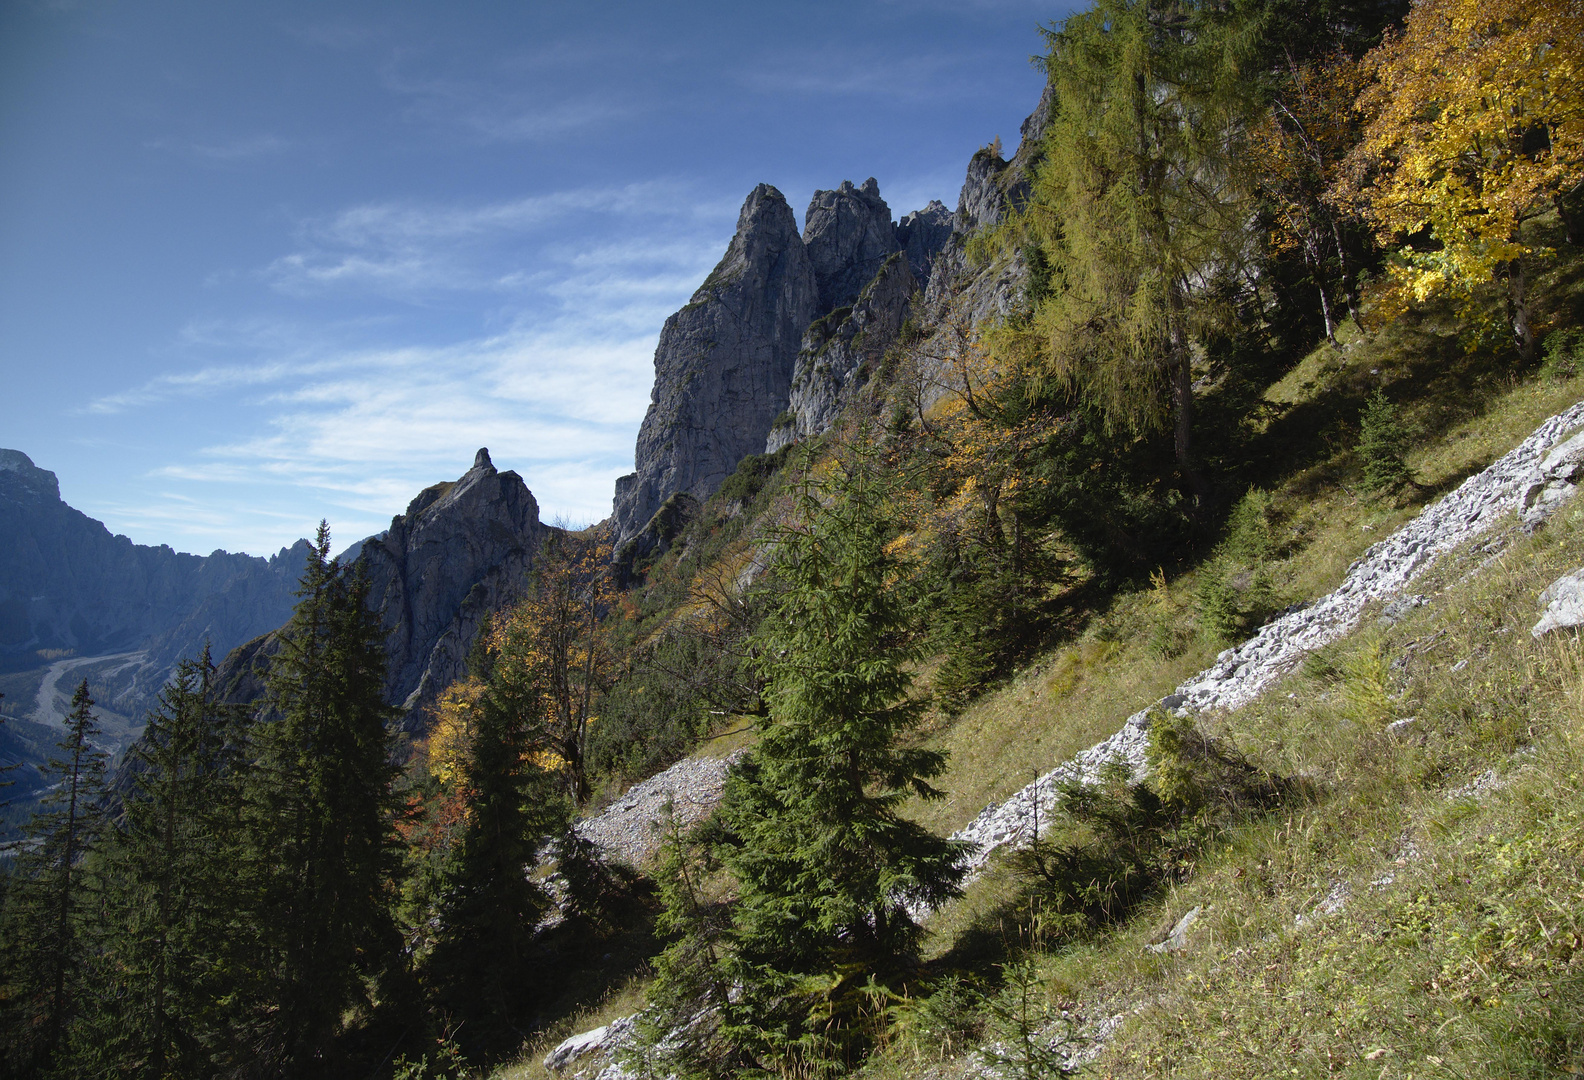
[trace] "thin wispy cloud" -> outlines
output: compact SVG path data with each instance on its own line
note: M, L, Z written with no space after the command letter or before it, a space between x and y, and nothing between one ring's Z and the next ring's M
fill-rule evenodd
M448 343L371 345L370 338L401 340L403 323L316 327L259 320L240 324L192 323L172 348L179 356L226 357L103 396L88 407L95 412L127 412L173 399L225 394L254 418L240 434L159 469L154 480L226 491L270 492L321 507L346 540L377 531L423 487L461 473L480 444L489 446L499 467L519 469L547 515L588 523L607 516L615 478L631 468L633 435L647 407L659 326L689 297L723 250L737 208L734 200L699 199L675 184L642 184L467 206L363 205L301 224L302 250L272 262L267 272L279 288L332 288L351 284L398 293L419 287L494 289L511 300L500 312L501 330ZM280 524L233 506L243 538L216 536L221 544L269 551L289 541ZM578 222L590 214L605 224L601 240L591 243ZM628 216L643 217L645 230L628 232Z
M569 190L472 206L383 203L359 205L326 217L305 219L297 227L301 248L274 260L261 273L280 292L298 295L344 286L409 295L429 290L514 291L529 286L550 264L583 258L553 249L557 236L584 222L620 217L644 220L649 231L682 230L695 236L700 226L728 227L733 207L718 200L699 199L682 184L656 181L617 186ZM652 238L636 240L628 263L676 259L678 239L659 239L672 250L658 251ZM520 264L529 259L536 264L531 271ZM695 253L689 252L685 262L691 267Z
M925 54L902 57L847 50L821 50L795 53L780 52L771 59L739 72L740 83L761 93L830 96L882 97L895 100L918 101L961 98L965 92L982 92L969 77L975 57L961 54Z
M457 131L486 143L546 142L586 132L638 114L643 107L631 97L594 92L568 96L562 88L564 79L544 79L548 69L565 67L576 55L562 56L552 51L537 59L514 64L516 77L470 80L409 75L403 68L407 57L398 53L383 67L380 80L387 90L406 102L401 114L404 121ZM520 86L525 73L542 84L531 87Z
M281 154L292 148L292 142L273 134L264 133L213 140L202 140L167 138L150 140L144 143L145 148L166 151L212 163L229 164Z

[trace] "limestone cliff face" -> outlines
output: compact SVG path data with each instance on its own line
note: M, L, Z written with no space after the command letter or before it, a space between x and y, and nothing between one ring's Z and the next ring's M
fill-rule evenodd
M637 471L617 481L613 515L617 545L636 535L669 496L680 491L702 500L712 494L745 456L761 451L773 420L784 408L804 328L819 314L820 292L815 270L785 198L773 187L761 184L747 198L725 256L687 305L665 322L655 356L655 381L649 408L639 432L635 454Z
M880 195L877 181L872 177L856 188L846 180L835 190L815 192L806 213L803 240L819 286L819 312L820 316L842 306L851 305L900 245L889 208Z
M466 655L482 618L521 598L548 527L540 523L537 502L516 471L497 472L486 449L480 449L471 468L455 482L434 485L418 495L385 533L364 541L357 555L366 564L372 585L369 606L379 612L387 633L387 700L407 712L410 726L422 726L422 713L453 680L464 674Z
M805 334L796 364L787 409L767 440L766 452L774 452L783 446L827 431L861 386L874 374L886 349L893 343L909 309L909 303L918 286L906 252L892 254L850 307L840 307L813 323Z
M928 284L935 259L951 237L954 225L953 213L938 200L932 200L926 207L905 215L896 227L896 234L900 245L905 252L913 274L921 288Z
M925 327L957 315L975 323L1013 310L1027 273L1016 256L981 268L970 263L966 249L969 234L998 222L1025 198L1049 111L1049 92L1023 127L1023 143L1010 163L986 147L971 159L955 215L936 200L894 224L875 178L813 193L801 237L785 200L775 188L760 184L745 202L726 255L689 303L666 322L655 357L655 382L635 450L635 472L617 480L612 519L617 563L633 565L641 533L646 554L664 546L664 528L644 532L652 516L676 493L701 502L714 493L744 457L824 432L851 401L908 316L912 295L926 289L917 317Z
M280 623L289 614L304 552L286 548L270 559L218 551L203 557L134 543L61 501L56 475L38 467L21 451L0 449L0 654L18 658L40 650L69 650L88 656L136 650L150 651L139 684L156 688L177 658L195 653L208 638L219 655L245 640Z
M540 523L537 502L516 471L496 471L486 449L480 449L471 468L455 482L437 484L421 492L385 532L354 545L340 558L363 560L371 582L369 607L378 613L386 632L386 702L402 711L401 728L420 731L427 722L427 711L447 685L465 673L465 658L483 618L503 609L523 597L531 569L550 527ZM263 698L269 664L280 648L278 630L239 647L223 660L217 678L226 700L248 704Z
M1019 301L1028 271L1019 254L976 267L967 256L967 240L974 231L998 224L1011 209L1021 206L1028 197L1033 169L1043 151L1043 141L1052 103L1052 92L1048 83L1037 106L1020 127L1020 145L1009 162L988 147L979 149L969 161L949 237L936 258L925 292L923 309L925 321L937 324L948 318L962 319L973 325L1011 313Z

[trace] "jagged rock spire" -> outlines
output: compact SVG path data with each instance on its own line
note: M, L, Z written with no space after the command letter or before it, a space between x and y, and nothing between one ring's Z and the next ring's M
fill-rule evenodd
M803 238L819 287L820 315L853 302L881 268L888 256L900 249L889 207L881 197L877 182L872 176L856 189L850 181L844 181L837 189L816 191L807 209Z
M614 508L618 544L639 532L668 496L681 491L703 500L713 493L746 455L761 451L774 418L785 407L793 366L805 327L819 312L819 292L813 267L785 197L771 185L761 184L747 197L725 256L685 307L666 320L655 355L655 381L650 406L637 437L636 472L618 480Z

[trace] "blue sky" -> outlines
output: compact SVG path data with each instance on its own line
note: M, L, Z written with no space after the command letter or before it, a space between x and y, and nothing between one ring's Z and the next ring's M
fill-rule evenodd
M1019 0L850 0L838 3L252 3L5 0L0 12L0 442L58 474L66 501L140 543L270 553L328 519L339 545L383 528L423 486L461 474L480 445L523 475L547 518L586 523L608 515L614 477L631 470L634 438L648 400L658 331L721 256L743 199L759 181L780 187L800 216L814 190L875 176L896 217L937 198L954 208L968 156L998 134L1010 150L1040 91L1038 28L1068 8Z

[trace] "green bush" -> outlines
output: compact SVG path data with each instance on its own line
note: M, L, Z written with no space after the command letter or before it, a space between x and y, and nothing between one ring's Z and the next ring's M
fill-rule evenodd
M1546 377L1557 382L1566 381L1576 376L1584 365L1584 330L1572 328L1553 331L1545 338L1544 354L1540 371Z

